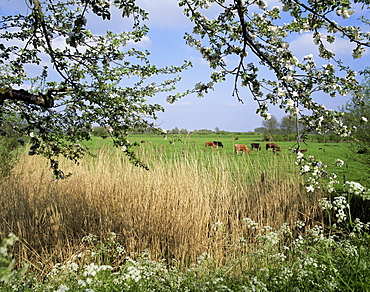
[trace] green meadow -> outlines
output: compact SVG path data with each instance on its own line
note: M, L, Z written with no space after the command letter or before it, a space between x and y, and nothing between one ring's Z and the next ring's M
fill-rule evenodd
M172 134L168 134L167 136L143 134L130 135L130 143L136 142L140 145L135 150L139 157L142 151L148 150L165 156L180 153L188 153L193 151L196 153L210 153L215 152L221 155L229 155L230 159L239 159L237 158L232 158L232 154L235 154L234 147L235 144L246 144L251 151L251 143L261 143L261 151L254 150L248 159L267 159L272 153L270 148L267 152L265 146L267 142L263 141L263 135L254 133L239 133L221 134L219 135L215 134L192 134L188 135ZM362 155L355 152L351 142L332 142L327 138L327 142L317 142L313 134L305 141L301 143L301 149L307 149L306 156L311 155L328 166L328 171L337 173L339 180L355 181L360 183L365 186L370 187L370 167L361 163ZM297 147L296 141L290 141L288 142L275 142L281 147L281 151L276 154L283 159L292 156L291 148ZM111 146L110 140L98 137L94 137L88 144L92 149ZM206 141L220 141L224 146L223 148L219 147L215 149L205 147ZM344 166L339 169L333 166L333 162L337 159L344 160Z

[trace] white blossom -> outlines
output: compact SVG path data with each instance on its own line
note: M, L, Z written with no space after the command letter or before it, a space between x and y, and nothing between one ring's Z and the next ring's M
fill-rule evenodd
M311 185L310 185L306 187L307 192L314 192L315 190L313 186Z

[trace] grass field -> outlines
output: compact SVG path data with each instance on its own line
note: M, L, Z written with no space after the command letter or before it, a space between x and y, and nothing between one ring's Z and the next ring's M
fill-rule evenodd
M137 151L139 155L142 149L146 149L153 147L157 152L174 153L181 151L189 152L194 150L198 152L206 151L208 152L215 151L226 154L234 154L234 144L245 144L250 148L250 143L260 143L262 148L262 152L252 151L252 157L270 155L271 149L267 152L265 149L266 142L262 142L262 135L246 133L244 135L240 134L219 135L215 134L191 135L169 135L165 140L163 136L153 135L130 135L131 142L139 142L140 146ZM354 153L351 149L351 143L341 142L343 143L332 143L328 142L324 143L311 142L301 143L301 149L307 149L306 155L312 155L328 166L328 171L337 172L339 180L356 181L370 188L370 167L361 163L361 154ZM279 142L277 143L281 148L279 155L284 158L293 154L289 149L297 147L296 142ZM221 141L225 148L211 149L205 149L205 141ZM95 138L90 145L109 146L109 139L105 140L100 138ZM340 169L331 166L336 159L340 159L344 161L344 166ZM140 143L141 141L145 141L145 143Z
M131 165L121 150L109 148L109 139L95 138L88 143L97 158L87 157L77 166L68 161L61 161L62 169L74 174L66 180L55 181L45 159L27 156L26 150L14 170L14 174L2 182L0 192L2 198L0 232L2 239L11 232L17 235L20 240L13 251L19 264L28 263L37 277L44 278L55 268L55 264L69 262L78 255L88 253L95 249L94 258L97 264L108 264L116 269L121 265L127 264L127 256L137 258L144 250L150 254L150 259L167 265L175 263L176 268L187 269L199 261L199 257L207 253L212 260L212 271L225 267L226 276L235 279L246 271L245 277L250 280L252 270L261 269L260 265L276 269L281 266L280 262L255 257L261 250L259 237L264 240L263 250L266 255L280 253L280 247L266 249L266 239L273 234L268 230L279 230L286 224L292 228L291 240L279 233L283 244L290 246L301 232L324 225L326 216L319 204L319 200L327 194L321 191L307 193L303 179L295 165L296 157L289 149L295 142L278 143L282 151L273 153L264 149L246 154L235 155L232 146L236 143L249 145L260 140L259 135L226 135L168 136L132 135L129 140L140 144L134 149L139 158L150 167L149 171ZM364 178L365 169L353 159L346 143L310 143L301 148L309 149L304 155L315 155L327 165L339 158L345 161L345 167L340 169L339 178L358 181ZM205 148L205 141L222 141L224 148ZM261 229L246 228L246 222L258 222ZM122 255L112 248L118 244L126 252ZM114 233L114 239L103 245L102 240L110 237ZM302 222L303 229L296 227L298 222Z

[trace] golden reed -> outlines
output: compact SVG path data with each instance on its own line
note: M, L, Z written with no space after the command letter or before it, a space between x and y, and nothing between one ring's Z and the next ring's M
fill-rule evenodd
M242 236L252 242L241 219L248 217L260 224L278 228L285 222L292 224L298 219L309 224L323 220L317 204L320 194L307 194L297 170L294 166L294 156L282 153L278 156L261 152L238 156L220 151L193 150L184 146L170 153L162 148L143 144L138 150L138 156L151 167L149 171L131 165L120 151L101 149L96 159L86 158L78 166L63 160L62 166L65 171L74 173L68 179L55 181L45 159L24 154L14 169L14 174L3 181L0 190L2 201L0 208L2 219L0 223L0 234L2 238L12 231L21 239L16 251L18 262L27 262L37 269L44 269L68 258L81 250L81 238L89 233L103 239L111 232L115 232L128 252L139 252L148 249L153 259L176 259L182 266L192 262L203 252L208 252L221 264L232 254L230 242ZM222 222L224 236L219 236L213 227L216 222Z

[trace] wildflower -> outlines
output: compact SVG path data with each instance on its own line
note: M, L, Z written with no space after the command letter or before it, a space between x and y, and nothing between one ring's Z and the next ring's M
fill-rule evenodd
M129 278L135 281L135 282L139 282L141 278L141 274L139 269L135 267L131 266L127 268L127 278Z
M127 146L123 145L125 146L122 146L122 151L126 151L127 150Z
M365 117L360 118L363 120L361 121L368 122L368 119Z
M208 252L203 252L198 258L198 263L200 264L204 261L211 258L210 254L206 253Z
M340 159L336 159L335 162L336 166L341 167L344 165L344 161Z
M279 241L278 234L275 232L270 232L265 235L261 237L266 240L265 241L265 242L271 245L276 245Z
M258 223L254 221L249 218L243 218L242 221L244 221L246 224L247 228L253 229L257 229L258 227Z
M305 225L305 223L299 220L294 222L297 228L303 228Z
M308 165L304 165L302 168L302 171L303 173L308 172L310 171L310 167Z
M365 187L364 187L359 183L351 181L347 181L344 185L343 187L343 191L346 193L356 195L360 195L365 191Z
M58 289L58 290L55 291L57 292L64 292L69 290L69 288L65 285L60 285Z
M299 152L297 155L297 159L301 159L304 155L303 153Z
M32 132L30 134L29 132L29 136L32 138L35 137L34 133Z
M307 192L314 192L315 190L313 186L311 185L310 185L306 187Z

